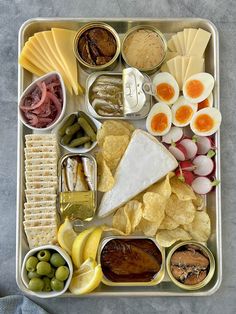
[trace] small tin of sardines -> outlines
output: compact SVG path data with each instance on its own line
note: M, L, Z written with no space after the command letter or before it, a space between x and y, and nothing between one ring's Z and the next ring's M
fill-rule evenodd
M172 248L168 254L166 262L166 266L168 274L173 283L180 288L187 290L198 290L202 288L208 284L212 278L214 274L215 270L215 263L214 256L208 248L202 244L194 241L185 241L177 244Z
M95 118L104 119L125 119L136 120L145 118L148 114L151 107L152 97L144 91L143 87L145 83L150 83L150 78L145 74L143 74L134 68L123 69L122 73L106 72L96 72L91 74L88 78L86 84L86 94L85 99L87 113L91 115Z
M97 165L96 161L94 157L88 154L74 154L70 153L65 155L60 159L59 164L59 191L60 213L63 219L67 217L71 220L76 220L89 221L93 219L96 210L97 204Z
M159 246L154 239L140 236L117 236L115 237L110 237L104 238L100 245L98 258L102 268L103 274L102 282L109 286L151 286L159 284L163 279L165 272L165 250Z

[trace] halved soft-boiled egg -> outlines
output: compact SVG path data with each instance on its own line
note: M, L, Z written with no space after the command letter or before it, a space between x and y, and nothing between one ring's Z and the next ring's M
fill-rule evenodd
M172 108L171 106L172 116L172 123L176 126L182 127L187 126L190 122L193 116L197 110L197 104L193 104L191 103L186 99L182 96L173 104Z
M183 86L183 94L186 99L193 103L198 103L202 101L208 97L212 91L214 86L214 79L212 75L208 73L202 72L203 73L198 73L194 75L193 75L186 80Z
M150 111L146 120L146 127L149 133L150 133L155 136L160 136L164 135L168 133L171 127L172 119L171 109L170 108L167 104L163 103L158 103L154 105Z
M177 82L173 76L170 73L166 72L162 72L157 74L156 74L153 80L153 85L154 93L155 97L158 101L163 102L169 105L173 104L178 98L179 96L179 87Z
M198 110L209 107L212 107L213 105L213 98L212 91L209 96L205 99L202 101L198 103Z
M215 108L205 108L196 112L193 117L190 123L190 127L193 132L197 135L202 136L209 136L213 134L219 129L222 119L222 118L221 114L219 110Z

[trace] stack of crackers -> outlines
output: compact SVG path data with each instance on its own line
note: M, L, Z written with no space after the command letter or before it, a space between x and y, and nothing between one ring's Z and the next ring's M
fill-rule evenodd
M56 136L53 134L31 134L25 136L26 145L25 152L25 168L26 190L25 189L26 202L24 205L24 227L30 249L32 248L48 244L55 244L57 240L57 211L56 207L58 179L57 172L58 152L58 148Z

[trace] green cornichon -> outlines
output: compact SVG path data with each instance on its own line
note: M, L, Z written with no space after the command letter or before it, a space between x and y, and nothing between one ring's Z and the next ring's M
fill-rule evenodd
M66 134L62 137L61 142L61 144L64 145L68 145L72 139L73 137L73 135L70 135Z
M80 124L78 123L74 123L74 124L68 127L67 126L66 133L68 135L74 135L80 128Z
M80 117L79 119L78 117L78 122L80 125L84 130L86 134L90 137L93 142L96 141L96 135L93 129L89 123L82 117Z
M91 140L89 136L85 136L83 137L77 138L71 141L71 144L70 142L69 147L76 147L84 144L85 143L90 141Z
M59 129L58 133L61 137L62 136L65 134L67 128L73 124L76 120L77 119L77 115L75 114L73 114L69 116L64 123L60 129Z
M85 119L89 124L92 128L95 133L97 133L97 128L95 124L92 119L89 118L83 111L79 111L78 113L78 117L81 117Z

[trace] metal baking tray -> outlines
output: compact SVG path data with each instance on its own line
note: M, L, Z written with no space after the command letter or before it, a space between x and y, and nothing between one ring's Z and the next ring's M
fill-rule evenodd
M219 109L220 108L219 89L219 46L218 31L212 22L208 20L196 18L186 18L174 19L164 18L160 19L126 18L91 19L73 18L37 18L26 21L21 27L19 33L19 54L25 42L36 32L48 30L54 27L69 28L67 29L77 30L83 25L91 21L103 21L111 25L119 34L122 39L125 32L134 26L143 24L146 25L153 25L166 35L167 39L172 34L182 30L184 28L202 28L208 31L213 35L207 48L205 56L205 63L206 71L212 74L215 79L215 87L213 92L214 100L214 106ZM102 284L93 292L85 297L90 297L117 296L115 297L128 296L208 296L217 291L220 286L222 278L221 213L221 189L220 184L216 189L207 196L207 208L211 219L212 227L212 232L208 242L208 246L215 256L216 264L216 270L213 278L208 285L198 291L188 291L182 290L174 285L167 276L164 279L160 284L150 287L110 287ZM28 128L23 125L18 118L18 147L17 170L17 189L16 224L16 280L19 287L24 293L32 294L24 285L21 279L20 272L24 256L28 250L28 246L23 228L24 179L24 135L31 132ZM18 97L31 82L33 77L30 73L19 66L18 77ZM216 156L216 176L220 181L220 133L217 131L216 138L217 153ZM83 97L73 96L68 99L69 107L68 112L74 112L79 103L81 106L84 102ZM84 86L87 73L80 70L80 80ZM122 67L121 63L115 70L119 71ZM144 124L139 125L141 122L134 123L141 128ZM73 296L71 293L67 293L62 296Z

